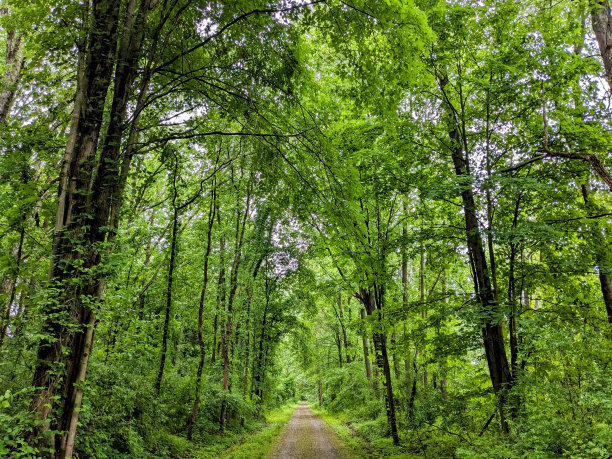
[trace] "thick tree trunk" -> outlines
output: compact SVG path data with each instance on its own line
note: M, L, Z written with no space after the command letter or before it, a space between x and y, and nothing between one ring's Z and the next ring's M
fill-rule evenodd
M15 29L8 31L6 39L6 58L5 62L6 70L1 84L2 88L0 95L0 124L5 123L8 118L17 93L18 84L21 78L21 72L25 59L23 44L23 36Z
M58 456L70 456L73 452L84 381L93 340L95 317L90 307L91 302L100 302L104 288L106 274L101 269L92 277L89 272L101 264L103 250L98 245L113 240L115 223L108 224L112 205L120 206L120 197L116 196L122 180L118 173L119 146L124 129L128 100L136 73L146 18L150 8L150 0L130 0L125 11L122 43L116 51L119 8L112 2L100 0L92 2L91 19L85 4L84 24L89 24L86 52L82 43L77 76L78 82L70 134L60 177L59 198L50 272L50 284L54 290L53 318L45 324L44 329L51 337L64 336L50 345L44 339L39 348L39 364L35 370L34 383L43 389L35 394L32 407L44 422L32 435L32 439L49 427L48 419L51 409L50 401L54 391L50 386L56 384L47 374L53 370L51 362L62 362L61 348L65 345L69 351L66 360L66 376L62 381L62 415L55 428L62 433L56 436L54 447ZM105 103L115 61L117 65L113 98L104 146L98 158L96 152ZM76 332L67 329L66 317L61 318L62 314L81 326ZM72 289L73 279L82 277L85 281Z
M78 81L71 128L59 182L59 196L49 275L51 296L46 306L46 316L42 332L44 337L39 345L33 383L36 388L30 409L37 414L40 422L29 437L31 443L38 442L41 434L51 427L51 415L59 381L62 386L60 390L62 414L56 429L63 432L78 414L75 384L86 366L88 354L85 350L90 329L96 321L88 302L97 299L102 282L100 278L90 279L87 272L98 265L101 259L98 244L104 237L102 229L108 222L98 220L100 214L92 208L91 178L96 169L96 150L115 58L119 10L112 1L98 0L92 3L87 50L79 59ZM60 435L50 445L59 457L65 455L66 440ZM75 283L73 279L82 279L85 283ZM78 331L74 331L70 324L78 325ZM65 363L65 373L58 369Z
M502 430L508 433L509 427L505 417L504 406L507 392L511 389L512 381L510 369L507 359L501 322L502 317L495 299L478 221L473 190L471 184L465 186L461 194L462 198L466 228L466 237L476 296L483 318L482 336L492 385L499 402ZM455 170L456 176L471 179L468 160L467 156L463 149L465 145L458 127L458 121L454 119L454 110L447 101L447 111L449 136L452 143L451 154ZM448 81L445 77L439 81L442 92Z
M612 15L609 0L591 0L591 5L592 11L591 15L593 31L597 40L604 67L606 79L611 90L612 90Z

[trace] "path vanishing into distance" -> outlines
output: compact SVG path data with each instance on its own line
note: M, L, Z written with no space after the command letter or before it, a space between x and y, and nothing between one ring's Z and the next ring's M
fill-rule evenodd
M339 459L345 456L337 446L335 441L334 434L324 421L313 413L308 407L306 402L302 402L298 407L286 428L282 438L272 455L271 458L276 459L312 459L316 458L335 459Z

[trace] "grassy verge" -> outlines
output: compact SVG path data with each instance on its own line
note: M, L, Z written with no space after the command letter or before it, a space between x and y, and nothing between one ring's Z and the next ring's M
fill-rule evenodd
M346 421L339 416L331 413L313 404L310 408L316 414L321 417L337 436L347 449L351 449L353 456L351 457L360 458L365 458L380 457L377 450L367 441L363 438L355 434L346 423Z
M297 407L297 403L292 403L285 406L269 412L266 416L266 422L257 430L241 436L241 438L234 438L232 444L235 445L226 449L213 452L209 450L210 457L240 459L259 459L267 457L281 437L282 430L289 420Z
M387 437L381 437L376 435L368 436L359 433L367 423L365 420L361 422L347 419L343 413L331 413L323 408L319 408L314 405L310 408L326 422L340 439L344 445L352 450L351 457L358 458L415 458L423 456L411 450L405 444L398 447L393 445L391 438Z
M259 459L266 457L281 437L281 431L299 404L293 402L266 413L264 420L247 422L245 426L239 430L228 430L222 435L215 433L200 432L195 442L190 442L183 436L175 435L163 430L155 434L149 447L150 453L142 452L138 457L149 458L162 458L166 457L208 459L218 458Z

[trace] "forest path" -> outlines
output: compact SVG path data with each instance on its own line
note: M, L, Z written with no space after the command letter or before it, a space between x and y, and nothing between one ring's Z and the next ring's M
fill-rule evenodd
M313 459L317 458L334 459L339 459L344 456L337 448L332 438L334 434L326 424L308 408L306 402L302 402L298 407L286 428L282 438L279 444L271 456L272 459Z

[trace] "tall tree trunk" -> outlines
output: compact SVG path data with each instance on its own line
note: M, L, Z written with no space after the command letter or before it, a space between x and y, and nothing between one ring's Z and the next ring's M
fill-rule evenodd
M225 306L226 292L225 265L225 239L222 232L221 234L219 244L219 262L220 268L218 280L217 301L216 309L213 324L213 347L211 361L214 365L218 351L223 339L223 327L224 321L221 319L221 339L217 342L217 337L219 322L219 316L222 311L224 313ZM221 215L218 202L217 205L217 224L221 232L222 231L221 222Z
M420 244L419 277L419 286L420 300L421 318L425 319L427 316L427 307L425 303L425 288L424 279L425 257L425 252L424 247L422 241ZM427 385L427 367L425 361L422 366L422 379L424 390ZM416 378L416 372L415 375Z
M246 310L246 333L245 356L245 361L243 381L243 396L246 398L248 391L248 382L250 359L250 348L251 344L250 337L250 324L251 306L253 295L254 284L258 274L263 258L264 257L260 257L254 268L251 281L247 287Z
M209 213L207 237L206 247L204 255L204 271L198 311L198 341L200 353L200 358L196 375L195 390L195 396L193 406L187 424L187 439L191 441L193 434L193 427L198 413L200 400L201 379L205 360L205 346L203 334L203 317L208 281L208 277L209 257L211 250L212 232L215 219L216 201L216 189L213 188Z
M461 192L466 228L466 237L476 297L483 317L484 325L482 329L483 342L492 385L499 402L502 431L508 432L509 428L505 415L504 406L507 392L511 389L512 381L510 369L507 359L499 308L495 300L482 240L481 232L479 227L473 190L470 182ZM455 117L455 111L446 97L448 132L451 143L451 155L457 177L471 179L467 151L467 147L459 129L459 122ZM440 88L443 93L449 80L445 77L439 79Z
M77 76L77 90L71 128L59 183L59 200L50 269L50 284L56 293L52 294L56 315L43 326L49 336L63 336L51 345L44 339L39 348L39 361L34 376L34 384L43 388L35 393L32 408L39 413L42 423L32 434L31 439L49 427L48 419L52 406L50 401L53 391L49 389L53 378L47 376L52 367L51 362L62 362L61 349L65 344L69 351L66 360L66 376L62 381L62 415L57 422L56 430L66 433L56 435L54 446L57 456L70 457L73 453L76 431L88 361L93 343L95 320L90 304L100 302L105 286L105 270L94 269L101 264L103 251L99 246L105 241L110 242L114 235L114 228L109 226L109 217L112 204L119 205L117 192L121 179L118 174L119 152L127 106L137 68L146 19L150 9L150 0L130 0L124 13L123 38L117 51L119 9L114 2L100 0L91 2L91 16L87 4L83 5L87 45L79 43L80 55ZM113 97L105 140L100 155L95 157L105 104L115 61L117 65ZM62 313L81 326L76 332L66 331L66 318L61 318ZM72 288L74 278L83 278L83 282ZM92 278L90 271L97 272ZM68 280L68 286L61 287Z
M406 243L407 245L407 224L405 220L402 225L402 237L401 260L401 271L402 293L402 306L405 312L408 308L408 261ZM407 357L404 360L404 369L407 392L408 390L408 384L410 376L410 363ZM403 200L403 208L404 218L406 218L408 214L408 196L405 196ZM406 325L404 322L403 332L404 346L407 344ZM407 356L406 348L404 350Z
M167 282L166 301L165 316L162 334L162 341L160 363L155 387L156 393L159 397L164 372L167 355L167 345L172 305L172 294L174 274L176 259L176 245L178 233L178 207L176 201L177 197L176 180L177 171L175 166L174 177L174 188L172 204L173 210L172 230Z
M339 316L339 321L342 333L346 357L346 364L351 363L351 358L349 354L349 343L347 335L346 327L344 321L344 314L342 306L342 299L339 293L337 300Z
M395 403L392 386L391 372L387 350L385 333L380 330L382 324L376 323L372 334L378 368L383 370L383 386L385 390L385 404L390 433L394 444L399 444L399 439L396 418ZM378 318L383 313L384 295L384 288L378 285L373 287L374 292L370 289L360 288L359 298L364 305L369 316L376 313Z
M440 388L443 398L446 398L448 394L448 386L447 373L448 365L446 356L443 356L441 364L441 375ZM444 299L444 305L442 310L443 318L446 311L446 306L448 303L447 289L446 287L447 283L446 274L446 269L444 269L442 275L442 292Z
M84 23L88 25L87 48L80 53L77 75L77 88L70 131L60 177L56 223L53 240L49 277L50 297L45 307L46 312L33 380L36 388L30 409L38 415L39 422L29 437L30 443L44 442L41 434L51 428L51 415L60 380L62 415L56 426L58 431L65 431L78 415L79 390L75 391L75 384L84 372L89 354L87 348L95 318L89 304L91 300L95 301L100 293L101 278L90 279L89 272L100 264L101 258L97 245L105 236L103 229L108 222L99 220L100 215L92 205L91 177L96 170L96 153L106 100L115 60L119 11L114 2L107 0L94 0L91 6L91 18L86 3L84 7ZM70 456L72 447L66 443L68 438L60 434L51 439L51 446L59 457ZM65 372L59 371L62 366L66 368ZM81 278L84 282L73 282Z
M216 359L217 343L218 321L218 312L215 312L214 318L213 321L213 341L212 346L211 361L211 365L215 364Z
M265 279L265 302L261 325L261 330L258 349L257 357L254 362L252 388L252 392L257 396L258 415L259 414L263 401L263 390L264 376L263 372L264 364L264 349L267 331L269 306L271 291L270 279L266 276Z
M251 198L250 187L250 184L247 185L247 198L241 222L241 214L239 205L240 201L240 193L238 193L236 217L235 238L235 249L230 278L230 287L227 305L227 313L225 329L222 341L222 353L224 365L223 382L223 389L228 392L230 391L230 363L229 348L232 337L232 327L233 305L238 283L238 274L242 258L242 248L244 237L246 223L250 210L250 202ZM223 399L221 406L220 427L220 432L224 431L226 420L227 405Z
M510 246L509 268L508 279L508 301L510 306L509 327L510 343L511 367L512 377L516 378L517 374L518 348L516 317L517 312L516 309L517 304L516 293L516 286L515 273L517 249L517 244L511 241ZM518 195L516 202L512 226L513 230L517 226L520 208L521 194Z
M413 368L414 374L410 391L409 395L408 410L408 418L412 420L414 409L414 404L417 392L418 369L417 365L418 351L416 351L414 356L413 363Z

